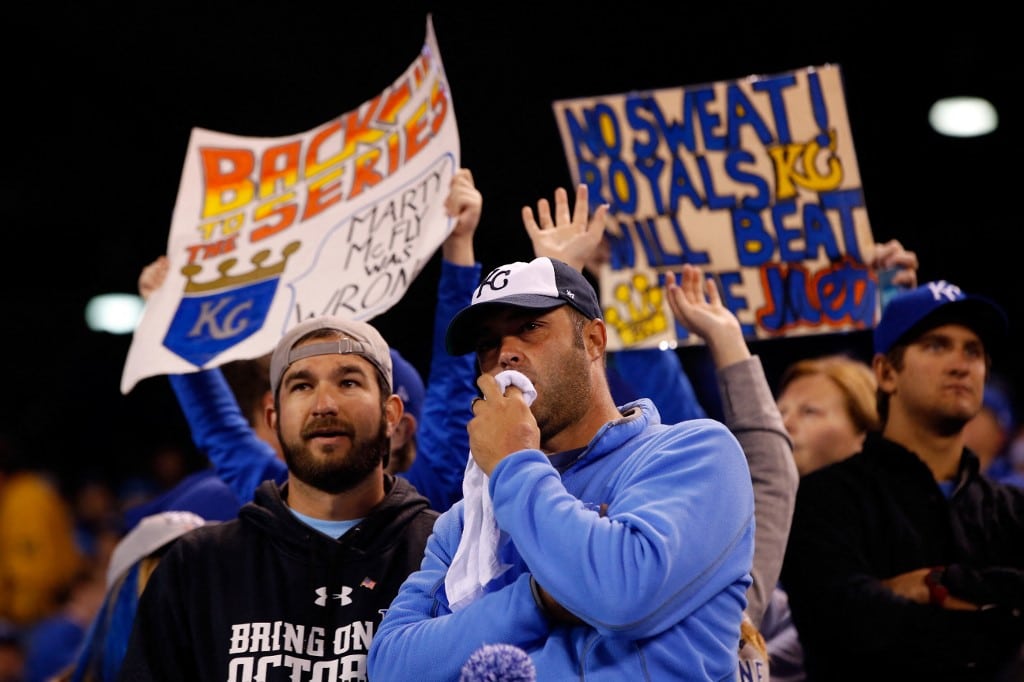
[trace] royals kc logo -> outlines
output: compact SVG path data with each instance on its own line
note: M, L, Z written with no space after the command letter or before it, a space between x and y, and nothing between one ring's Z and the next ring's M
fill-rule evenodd
M299 242L292 242L285 247L280 262L264 265L272 253L268 250L260 251L251 257L252 270L236 274L231 273L238 261L231 257L218 265L219 277L209 281L198 281L194 278L202 271L202 265L186 264L181 271L188 281L183 296L163 342L168 349L200 368L221 353L252 335L262 327L275 295L280 277L291 254L299 248Z

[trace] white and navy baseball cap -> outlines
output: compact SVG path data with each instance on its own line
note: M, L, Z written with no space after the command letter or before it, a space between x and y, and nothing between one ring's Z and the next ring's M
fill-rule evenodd
M546 257L538 257L531 261L506 264L492 270L474 292L471 303L456 314L449 325L446 334L446 348L450 355L461 355L475 350L482 318L499 306L511 306L539 310L549 310L568 304L590 319L602 319L602 311L594 288L582 273L564 262Z
M927 331L941 325L954 323L963 325L975 332L982 341L987 352L992 353L1008 333L1008 321L1005 311L996 303L985 297L965 294L959 287L944 280L927 282L916 288L896 295L884 309L880 320L874 331L874 349L876 353L886 353L895 345L912 341Z

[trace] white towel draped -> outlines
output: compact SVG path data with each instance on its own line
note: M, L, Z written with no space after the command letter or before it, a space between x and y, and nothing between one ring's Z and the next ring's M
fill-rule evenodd
M476 464L471 454L468 459L463 482L464 526L459 545L445 578L445 588L452 611L457 611L481 596L486 585L509 568L508 564L501 563L498 557L498 551L507 541L507 535L498 528L494 515L488 487L488 477ZM530 406L536 397L536 391L530 380L520 372L513 370L506 370L494 376L503 392L512 384L522 391L524 401Z

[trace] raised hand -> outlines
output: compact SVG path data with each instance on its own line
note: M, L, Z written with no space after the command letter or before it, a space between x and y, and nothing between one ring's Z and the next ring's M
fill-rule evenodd
M915 252L906 250L898 240L893 239L881 244L876 244L871 258L868 264L876 273L881 269L895 268L899 270L893 275L893 283L904 288L913 288L917 286L917 270L919 266L918 259Z
M468 266L474 264L475 254L473 248L473 238L482 214L482 195L476 187L471 172L465 168L459 168L454 175L450 184L450 190L445 202L445 207L449 216L456 219L456 224L442 246L442 256L445 260L460 265Z
M166 255L161 255L155 260L143 268L138 281L138 288L140 297L147 301L150 295L164 283L169 270L169 260Z
M738 319L722 302L713 278L705 278L700 268L690 264L683 264L681 274L681 281L677 282L673 273L665 273L667 299L675 318L689 331L702 337L709 347L716 367L721 368L750 357Z
M522 207L522 221L531 241L535 257L545 256L561 260L581 271L598 254L603 242L608 205L602 203L588 220L589 206L587 185L581 184L577 189L574 210L570 213L568 197L565 188L557 188L555 192L555 209L553 217L547 199L538 199L536 220L531 208L527 206Z

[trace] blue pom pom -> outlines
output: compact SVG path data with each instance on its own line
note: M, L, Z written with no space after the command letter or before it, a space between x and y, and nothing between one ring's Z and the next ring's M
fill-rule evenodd
M485 645L473 653L462 667L459 682L536 682L536 669L528 654L518 647L507 644Z

